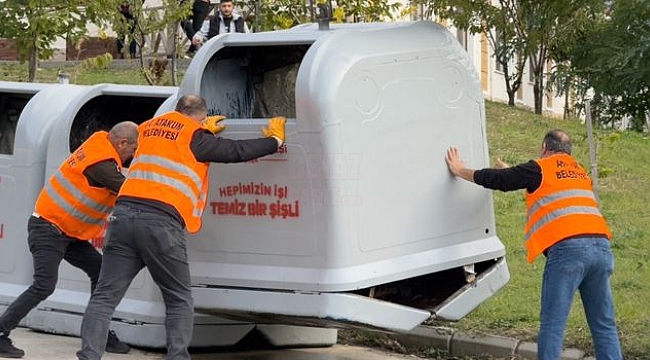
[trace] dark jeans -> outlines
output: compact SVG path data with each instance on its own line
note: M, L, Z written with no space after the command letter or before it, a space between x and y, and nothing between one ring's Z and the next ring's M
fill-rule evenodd
M91 292L95 287L99 277L102 260L102 255L93 247L91 243L66 236L54 225L46 220L32 216L28 221L28 245L33 258L34 275L33 284L14 301L9 306L0 318L0 331L7 334L18 326L19 322L34 308L54 292L58 278L58 269L62 259L85 272L91 280Z
M200 0L195 0L193 4L192 11L192 15L191 19L184 22L183 27L184 31L191 43L192 38L201 28L203 23L207 16L210 11L210 3ZM188 52L192 52L196 50L196 48L194 45L190 45Z
M81 329L82 339L82 348L76 353L79 359L100 359L104 352L109 324L115 309L125 294L131 282L141 269L146 266L161 291L166 310L165 324L167 349L167 359L190 359L188 348L192 336L193 326L193 302L191 290L191 282L183 226L170 216L154 211L149 212L118 203L109 222L103 251L104 261L96 290L92 294L84 316Z

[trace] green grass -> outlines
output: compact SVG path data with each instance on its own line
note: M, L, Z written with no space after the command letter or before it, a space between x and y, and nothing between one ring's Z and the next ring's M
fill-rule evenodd
M612 280L619 331L626 359L650 359L650 337L646 329L650 321L650 306L646 307L642 302L650 300L650 286L645 278L650 272L650 190L650 167L646 164L650 156L650 139L646 135L630 132L617 132L609 130L597 130L599 171L607 176L599 178L602 209L614 234L613 247L616 260L616 268ZM532 264L526 263L523 233L525 208L523 191L509 193L493 192L498 235L506 246L511 279L507 285L460 322L446 325L463 330L515 337L519 339L535 341L539 322L539 295L544 261L542 256ZM511 165L539 157L543 135L552 128L560 128L571 134L574 142L574 153L585 168L589 169L589 151L585 125L576 120L560 120L536 115L528 111L486 101L486 112L489 150L493 162L498 156ZM69 67L64 69L71 77L71 82L79 84L113 83L146 84L138 69L79 70ZM591 337L577 296L567 327L565 345L591 351ZM0 65L0 79L11 81L26 81L26 65L6 65ZM57 67L38 70L37 77L38 82L56 82Z
M134 60L132 67L124 68L119 68L112 66L105 69L85 69L80 66L71 66L57 67L45 66L38 69L36 75L36 82L45 83L54 83L58 82L57 73L62 69L69 77L70 83L82 85L90 85L102 83L127 84L134 84L147 85L145 78L135 61ZM6 81L13 81L26 82L28 78L27 64L10 63L8 62L0 65L0 79ZM171 78L169 70L171 65L168 65L168 69L163 78L163 85L171 85ZM181 73L179 79L183 78Z
M650 298L650 289L646 277L650 272L650 207L650 193L647 188L650 183L650 167L646 164L650 156L650 139L644 134L597 129L598 168L606 177L599 177L601 208L613 232L613 244L616 266L612 281L618 325L624 354L627 359L650 359L650 338L646 329L650 319L650 308L642 304ZM494 200L498 235L507 248L507 259L511 274L511 281L501 290L464 319L451 326L465 330L510 336L525 340L535 341L539 323L539 297L544 260L542 256L532 264L526 263L523 233L525 208L523 191L505 193L494 191ZM501 104L486 102L488 140L491 159L500 157L512 165L539 157L543 134L553 128L560 128L570 133L574 142L574 153L586 169L590 168L586 126L575 120L562 120L539 116L524 110L511 108ZM580 301L577 295L567 326L565 346L579 348L591 353L592 349L591 339Z

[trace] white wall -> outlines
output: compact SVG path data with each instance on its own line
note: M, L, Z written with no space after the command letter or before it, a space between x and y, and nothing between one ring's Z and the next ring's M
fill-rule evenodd
M496 62L490 46L490 56L488 60L489 67L488 72L488 88L484 92L485 99L502 102L508 102L508 97L503 73L496 70ZM528 60L527 62L522 80L521 91L521 99L517 98L515 104L533 109L534 107L534 100L533 83L529 81L530 72ZM479 76L483 76L481 70L482 59L481 48L481 34L474 35L468 34L466 49L473 65L476 67ZM564 97L558 97L554 94L550 94L553 100L549 103L546 96L544 96L542 111L549 116L562 117L564 110ZM452 26L447 27L452 33L457 34L458 30Z

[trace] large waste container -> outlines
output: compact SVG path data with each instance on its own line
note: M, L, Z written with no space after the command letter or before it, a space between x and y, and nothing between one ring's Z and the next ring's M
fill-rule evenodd
M178 88L105 84L89 86L0 82L0 120L14 122L15 141L6 141L12 150L0 156L0 258L0 312L31 284L33 274L31 256L27 247L27 220L32 213L34 204L45 182L67 157L89 136L97 130L108 130L116 123L127 120L140 123L153 117L157 109L174 105ZM164 306L160 292L145 269L133 281L125 297L116 310L112 327L122 340L133 345L152 347L165 347ZM192 346L215 346L235 344L257 329L263 330L269 342L275 345L303 344L308 345L330 345L336 343L336 330L295 327L279 324L262 324L258 329L254 323L231 320L212 315L196 314ZM62 261L56 290L22 321L21 325L43 331L61 334L79 335L82 317L89 298L90 283L85 273ZM103 239L99 238L93 243L100 250Z
M0 277L0 310L2 310L31 284L33 274L31 256L27 247L27 220L33 211L34 203L46 180L75 149L96 130L108 130L118 122L128 120L140 123L154 116L156 110L178 91L178 87L162 87L104 84L89 86L0 82L0 120L4 122L8 120L15 122L15 140L7 143L12 150L0 155ZM23 320L22 324L40 330L64 334L78 335L82 316L88 301L90 286L89 280L83 272L63 261L59 273L59 280L54 294L42 303ZM163 329L164 310L160 296L147 273L143 271L132 284L133 291L145 291L158 297L155 303L132 304L127 302L120 307L126 314L138 314L144 318L154 319L151 328ZM155 343L146 343L146 335L144 345L157 345L161 343L160 330L156 330L158 337Z
M38 192L43 185L43 177L45 162L47 129L51 121L51 118L31 117L35 109L34 103L29 101L42 90L51 85L0 81L0 280L2 284L0 292L0 303L6 303L22 291L21 285L32 280L31 265L31 257L27 248L25 233L27 218L23 215L31 212ZM42 132L29 131L40 128L45 130ZM26 119L30 119L30 126L26 125ZM55 112L58 104L52 104ZM24 241L14 241L20 237Z
M471 168L489 166L483 97L476 72L463 49L448 31L432 22L334 25L325 32L310 24L285 31L249 34L224 34L209 40L196 54L185 75L178 95L199 94L206 99L211 113L229 116L222 136L232 138L255 138L270 116L287 115L287 142L278 153L243 164L220 164L211 166L211 189L201 231L189 239L188 247L196 311L262 324L287 324L321 326L357 326L406 332L431 317L457 321L495 293L509 280L504 247L496 233L491 193L453 178L444 161L445 150L451 145L459 146ZM158 113L173 110L168 106L159 108Z

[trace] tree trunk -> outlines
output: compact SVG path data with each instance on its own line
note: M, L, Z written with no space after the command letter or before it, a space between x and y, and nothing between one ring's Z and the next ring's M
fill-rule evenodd
M512 107L516 107L516 97L517 93L521 86L521 78L523 73L521 71L517 71L516 73L517 77L512 82L506 79L506 91L508 95L508 105Z
M177 34L178 26L179 25L175 25L172 31L173 44L171 52L171 78L172 86L178 86L177 63L176 59L178 43L177 44L178 38Z
M515 98L518 87L517 82L511 83L510 78L510 70L508 61L500 61L503 68L504 78L505 83L506 87L506 91L508 95L508 105L514 108L515 104Z
M516 90L512 91L508 91L508 105L512 107L515 107L515 102Z
M534 74L534 108L536 114L542 114L544 93L544 89L545 65L547 61L547 53L546 49L543 45L540 49L530 56L531 64L531 70Z
M564 100L564 104L563 119L567 120L570 115L569 93L569 89L567 86L567 90L565 92Z
M30 82L34 82L35 80L36 71L38 66L38 50L34 41L30 46L29 52L28 55L28 81Z
M535 113L538 114L542 114L543 102L543 86L539 83L541 83L541 78L538 76L536 76L533 89L534 91L534 105Z

